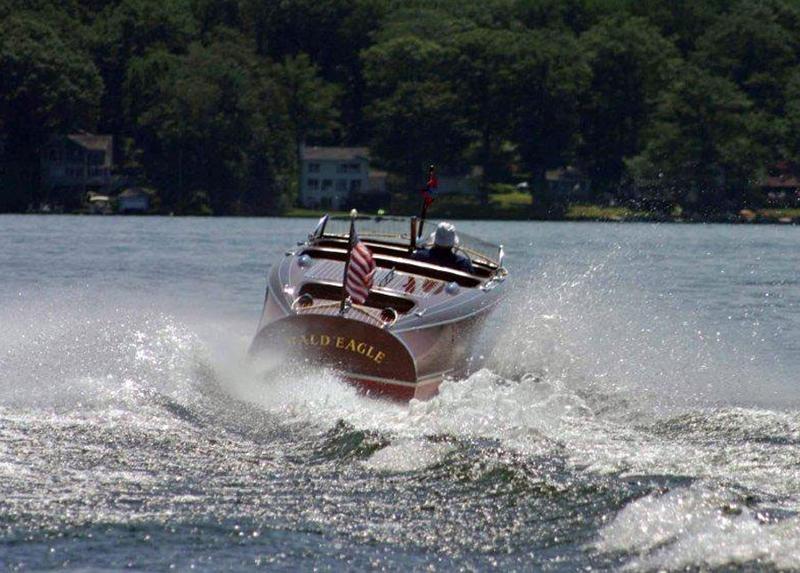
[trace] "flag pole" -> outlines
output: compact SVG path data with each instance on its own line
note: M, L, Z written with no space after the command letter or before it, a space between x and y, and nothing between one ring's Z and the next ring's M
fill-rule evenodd
M419 222L417 240L423 235L423 230L428 208L433 199L430 196L431 189L428 187L434 175L435 168L434 165L430 165L428 173L428 182L426 183L425 194Z
M342 287L339 314L344 315L347 296L346 285L350 262L354 236L355 232L355 221L358 215L357 209L352 209L350 213L351 224L350 227L347 251L346 256L343 276L342 281Z
M417 239L421 238L422 235L428 208L428 203L424 202L421 213L418 229Z

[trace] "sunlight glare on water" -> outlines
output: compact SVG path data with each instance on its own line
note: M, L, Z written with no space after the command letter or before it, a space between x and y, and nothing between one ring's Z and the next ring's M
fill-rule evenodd
M366 399L329 372L281 367L275 357L246 358L261 307L267 266L298 236L297 221L2 217L0 297L0 565L7 567L145 568L390 568L619 569L641 570L716 567L799 567L800 399L795 373L800 365L800 328L797 235L795 228L515 223L463 223L458 226L505 244L512 276L509 295L483 332L484 364L465 379L447 381L433 400L402 405ZM91 253L73 246L95 244Z

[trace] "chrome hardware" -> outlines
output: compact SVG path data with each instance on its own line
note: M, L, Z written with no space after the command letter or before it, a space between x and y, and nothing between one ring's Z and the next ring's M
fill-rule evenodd
M298 297L292 302L291 307L292 310L296 310L298 308L307 308L313 306L314 300L312 296L308 293L304 293Z
M395 309L390 307L386 307L381 311L380 315L380 319L383 324L383 328L387 328L391 326L396 322L398 318L398 314Z
M320 218L317 224L312 232L308 236L308 241L312 242L322 237L330 215L326 214Z
M480 286L480 289L484 291L488 291L493 289L501 283L504 282L508 274L508 270L503 267L498 267L495 272L485 283Z

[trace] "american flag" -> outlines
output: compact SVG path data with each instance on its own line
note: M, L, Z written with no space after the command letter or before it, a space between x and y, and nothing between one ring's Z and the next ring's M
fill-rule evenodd
M351 250L350 261L347 272L345 288L347 295L349 295L354 303L363 304L366 300L373 283L376 267L371 251L362 243L357 235L353 238L354 242Z

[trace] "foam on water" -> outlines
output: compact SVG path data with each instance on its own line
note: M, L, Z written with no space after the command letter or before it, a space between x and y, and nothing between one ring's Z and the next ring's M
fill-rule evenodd
M168 314L139 310L133 305L115 305L105 301L91 301L83 293L61 292L52 297L22 300L18 303L0 308L0 321L4 326L0 339L0 348L4 349L0 359L0 406L10 409L39 408L68 413L84 413L94 410L121 410L135 412L147 407L159 396L180 400L190 396L195 386L197 367L203 357L203 346L195 333Z
M793 569L800 567L800 519L796 516L778 520L763 511L755 510L747 506L747 500L729 491L714 489L700 485L647 496L628 505L600 533L597 548L604 551L634 553L637 557L627 564L628 569L642 570L665 569L675 570L693 566L719 567L754 562L768 563L780 568Z
M628 505L600 533L593 549L605 553L622 552L636 556L625 565L634 570L673 569L702 565L713 567L756 562L794 569L799 563L800 470L795 462L800 456L800 419L792 407L798 400L798 388L778 365L770 364L769 354L745 332L704 332L692 314L674 308L670 300L633 291L621 303L619 291L600 266L579 277L544 273L516 292L500 315L500 325L488 331L499 342L489 357L489 366L464 380L445 382L439 396L425 403L413 402L406 408L366 401L326 379L325 400L292 402L291 413L311 423L343 419L358 428L386 432L394 436L392 445L377 451L364 465L378 471L413 471L441 462L449 447L423 438L434 436L498 440L504 447L533 456L562 456L578 471L624 476L673 475L698 480L691 486L649 495ZM742 500L749 494L760 500L751 507ZM321 381L311 375L311 385Z
M663 293L654 294L639 290L616 275L613 268L628 263L624 249L616 248L580 273L553 263L523 283L518 279L512 294L484 331L484 353L493 382L467 384L467 388L481 393L480 400L504 400L509 380L539 379L562 395L591 397L588 408L599 410L607 417L613 402L626 413L641 410L648 416L719 405L766 406L800 403L800 390L760 346L733 332L705 332L691 313L678 307ZM0 383L5 385L4 400L69 400L81 395L88 400L99 398L91 391L111 376L105 387L116 391L138 381L167 394L187 395L198 368L210 367L222 383L271 409L310 403L313 417L324 420L363 416L367 425L374 409L380 419L388 409L358 399L327 375L306 372L294 373L263 383L264 366L245 364L245 355L252 333L252 323L232 323L211 315L164 312L170 302L122 292L117 300L93 296L84 290L30 292L15 303L0 306L0 347L7 348L0 364L8 373ZM332 417L313 405L338 400L341 394L341 404L328 409ZM470 393L461 390L459 399L470 399Z
M593 280L602 269L594 268L569 282L547 275L519 289L497 317L502 328L489 326L487 336L497 339L488 366L464 380L446 382L435 399L405 406L365 399L330 373L299 369L275 371L269 356L253 362L246 359L250 325L181 319L162 312L140 311L134 301L124 306L98 302L72 292L26 300L0 309L0 322L12 326L4 330L0 405L49 407L75 411L101 407L139 412L153 405L155 397L165 397L184 405L196 403L200 387L211 382L234 396L290 422L309 424L324 430L343 420L357 428L387 432L404 439L443 434L498 439L509 446L537 452L549 440L569 440L577 462L596 471L646 470L649 450L654 461L667 468L666 459L684 460L686 447L640 447L647 439L634 426L653 415L669 415L744 399L743 386L729 383L728 346L714 344L680 346L681 331L663 317L647 329L632 329L642 304L635 302L632 309L603 302L603 292L612 297L614 289L600 290ZM636 334L618 338L613 333L627 330ZM749 376L737 363L740 379ZM709 386L716 387L714 399L709 399ZM73 300L66 308L54 301Z
M381 434L389 441L360 464L375 473L419 472L442 463L453 451L452 442L487 440L519 455L563 458L572 472L622 477L669 475L696 480L691 486L653 493L628 504L601 529L591 546L596 552L632 554L626 566L637 569L676 568L700 564L715 566L763 560L780 567L800 567L799 524L800 492L800 421L796 412L766 409L780 397L791 405L799 393L779 369L767 369L758 348L729 333L706 335L691 316L674 308L669 301L619 285L603 261L578 276L554 267L518 287L485 331L487 365L464 380L448 380L434 399L402 405L366 399L327 371L276 368L277 357L246 358L252 325L199 314L177 316L129 296L124 304L94 299L81 292L43 292L0 307L0 411L6 420L34 419L41 411L52 412L51 424L73 424L76 420L154 428L192 423L182 412L201 416L224 432L236 424L263 423L259 418L243 418L236 401L247 403L276 423L294 428L312 438L345 423L356 430ZM20 479L28 469L0 447L0 475ZM742 501L741 490L767 501L754 508ZM4 430L2 444L14 438L12 428Z
M454 449L450 444L442 443L431 443L424 440L405 439L398 440L374 453L364 464L368 469L384 472L406 472L417 471L441 462L446 455Z
M489 334L498 341L491 357L492 368L501 373L538 372L566 381L575 390L594 390L603 394L624 397L630 407L642 407L648 415L664 413L669 414L689 408L722 405L785 407L800 404L800 390L766 343L757 338L757 330L745 331L733 327L708 329L692 307L679 304L668 292L640 289L615 273L616 267L629 264L630 253L618 248L602 260L589 266L585 272L579 273L554 265L529 278L527 283L518 285Z

